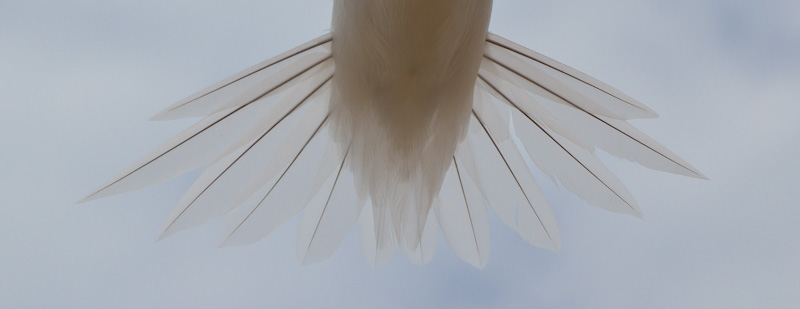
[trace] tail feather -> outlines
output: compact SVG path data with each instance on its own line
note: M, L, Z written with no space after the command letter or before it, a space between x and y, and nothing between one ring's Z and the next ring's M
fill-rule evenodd
M283 121L296 110L300 107L305 107L312 104L314 110L327 112L329 106L332 74L334 69L330 67L311 76L302 84L294 87L288 90L286 95L275 105L279 107L264 115L257 121L244 133L239 136L231 143L226 152L245 146L266 132L269 133L275 126Z
M476 88L486 93L490 93L497 99L503 101L503 96L514 102L520 111L538 121L557 134L585 148L589 148L581 139L577 138L569 128L569 124L564 122L536 101L536 95L525 91L508 80L514 80L512 75L511 77L503 75L500 68L489 61L483 61L480 73L480 78L476 84ZM508 123L510 114L504 113L504 121ZM487 82L491 83L491 88Z
M413 263L423 265L429 263L432 259L437 249L439 234L439 228L433 210L431 210L426 219L419 244L416 248L410 249L405 246L401 246L406 257Z
M579 106L593 113L619 119L646 118L658 117L656 113L644 105L614 89L593 79L584 74L577 74L577 71L518 45L514 44L503 44L510 42L495 35L490 35L488 41L485 52L485 57L494 62L518 73L527 79L534 85L542 90L542 94L551 97L555 97L554 101Z
M348 157L346 152L337 172L330 190L325 190L321 193L327 193L327 200L318 199L306 206L300 223L300 227L297 239L296 251L298 259L305 265L319 262L329 257L339 246L357 219L361 211L360 206L365 205L359 201L354 184L353 173L345 167Z
M473 183L461 171L458 163L459 159L454 157L453 162L446 174L438 197L434 202L433 207L435 216L449 244L456 256L475 267L481 269L485 266L489 256L489 244L490 234L487 210L478 190Z
M489 112L511 113L514 133L521 141L533 162L554 181L558 180L568 190L590 203L611 211L641 216L641 212L633 198L621 182L597 159L592 154L553 132L531 116L522 112L518 105L479 74L480 79L488 84L491 90L490 94L506 104L495 104L482 110ZM486 119L503 119L498 117L486 117ZM481 100L476 100L474 104L482 104Z
M260 83L256 86L243 92L215 110L217 112L237 108L255 100L270 96L281 91L302 85L314 84L317 82L309 82L307 81L320 74L332 76L334 64L330 54L326 53L308 54L309 61L315 61L311 64L306 66L293 66L287 68L288 74L292 74L288 77L278 76L271 76Z
M508 131L508 127L489 126L482 121L479 113L475 112L470 125L470 131L467 139L459 149L457 154L464 162L463 153L470 153L475 159L478 175L470 175L494 211L503 222L517 232L525 240L533 245L557 251L560 247L560 237L555 218L543 194L535 182L519 150L512 139L501 140L496 138L497 132Z
M320 58L326 58L330 56L330 47L332 39L332 34L328 33L293 49L253 66L203 89L177 102L154 115L150 120L169 120L188 117L206 116L216 111L233 97L237 97L249 90L282 84L297 77L297 73L314 65Z
M392 227L390 211L379 212L378 209L374 209L370 201L367 199L362 207L362 212L358 220L358 228L361 251L366 261L370 267L379 267L388 264L393 259L396 254L398 245Z
M327 151L333 142L329 139L329 126L325 125L320 132L313 137L308 144L283 171L276 180L269 183L250 198L230 212L223 222L221 237L221 244L225 246L250 244L264 237L284 222L301 211L307 204L320 197L321 188L333 182L333 171L329 166L337 166L342 160L342 155L338 148L333 151ZM310 182L309 179L322 179L322 185L318 182Z
M239 205L256 192L285 169L292 162L297 159L299 155L320 132L329 122L330 114L328 110L329 87L324 92L313 104L313 110L309 110L307 115L299 120L298 129L294 130L288 138L284 139L282 143L274 149L277 151L267 160L261 159L264 163L264 167L260 169L255 169L258 173L254 175L251 181L242 184L238 194L231 204L233 206ZM310 126L316 126L316 129L309 135L307 129ZM320 120L320 116L325 118Z
M208 166L226 154L227 150L234 139L245 133L261 117L257 116L281 107L274 105L274 100L263 100L244 106L234 111L217 113L209 116L170 139L126 168L116 176L87 196L81 202L109 196L137 189L157 183L195 169Z
M556 117L566 124L570 132L580 140L579 145L588 145L587 150L594 151L595 146L614 156L640 164L645 167L652 169L695 178L708 179L705 175L674 153L653 139L637 129L625 121L588 113L584 111L555 104L546 100L542 100L545 107L550 109Z
M82 200L86 201L129 191L157 183L197 168L207 167L238 148L231 146L254 127L272 127L284 119L306 100L295 101L293 92L289 91L285 97L275 96L255 100L229 111L222 111L210 115L166 142L128 167L107 183ZM289 97L290 104L285 100L278 100ZM325 74L324 71L317 74Z
M218 161L204 172L186 193L176 206L165 226L161 238L166 237L179 231L205 222L228 211L238 205L237 200L247 198L256 191L243 191L244 188L261 187L272 178L295 157L310 138L317 133L327 118L328 112L327 104L314 104L319 102L311 102L301 105L299 110L283 121L275 123L270 127L263 130L259 136L254 136L250 142L228 156ZM264 161L268 162L265 169L260 168ZM243 188L242 184L248 184Z
M582 107L572 104L568 105L558 104L549 98L539 95L533 91L527 91L520 96L519 91L534 86L518 73L501 66L487 59L482 65L481 73L485 78L492 80L494 84L512 94L521 108L529 115L545 124L557 133L584 148L591 151L598 147L617 157L636 162L646 167L654 169L696 178L707 179L702 173L665 147L632 126L625 121L591 113Z

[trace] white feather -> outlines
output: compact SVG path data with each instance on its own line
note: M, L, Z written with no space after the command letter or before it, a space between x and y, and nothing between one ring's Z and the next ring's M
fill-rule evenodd
M475 171L468 174L501 220L518 233L524 239L534 245L555 250L560 249L560 237L555 218L547 202L532 176L513 140L509 138L502 139L503 134L507 134L509 127L497 126L495 121L482 121L481 117L491 117L492 113L478 110L471 122L469 135L456 152L464 166L470 166L468 157L474 160ZM481 95L476 94L476 100L482 100ZM480 109L482 104L476 104Z
M390 213L386 211L383 215L373 214L372 204L367 200L362 207L362 212L358 220L358 228L361 250L364 257L370 267L379 267L388 264L396 256L397 246L391 223Z
M327 197L324 201L320 199L310 204L306 207L300 223L299 233L297 239L296 253L302 264L306 265L319 262L329 257L341 243L359 216L363 203L359 201L355 191L353 175L345 166L348 156L345 154Z
M308 145L290 165L279 175L277 180L268 184L241 205L230 212L223 222L221 237L222 245L238 245L249 244L259 240L267 235L281 224L299 212L315 198L324 198L322 187L333 183L332 166L337 166L343 161L339 151L325 151L332 148L327 125L311 141ZM310 182L309 179L323 179L322 185L317 182Z
M517 105L496 88L491 88L493 95L504 103L495 103L490 107L482 108L487 113L492 113L511 114L515 132L525 147L530 157L537 166L554 181L558 180L566 189L592 204L613 211L638 216L642 216L636 202L621 182L598 160L589 152L566 139L554 133L542 124L531 117L522 113ZM503 118L498 117L486 117L487 121ZM479 99L475 104L484 104ZM489 82L489 87L495 87Z
M498 46L518 54L529 59L547 66L551 70L562 74L579 82L583 83L619 100L642 109L650 110L646 106L635 99L609 85L586 74L557 61L546 56L531 50L493 33L489 33L487 37L487 42Z
M432 209L427 217L426 221L420 242L420 245L416 248L412 249L404 247L404 255L413 263L423 265L429 263L434 256L438 245L439 232L438 223Z
M515 101L524 113L541 122L558 134L586 149L592 151L598 147L618 157L636 162L653 169L699 178L706 177L688 163L654 140L636 129L623 120L616 119L594 114L573 103L559 104L544 96L540 96L541 89L527 81L522 76L488 60L482 62L480 74ZM526 89L530 91L526 93L521 89Z
M273 122L273 126L262 130L259 136L254 136L251 142L209 167L197 180L178 203L166 224L162 233L162 238L184 229L203 223L232 209L270 180L299 153L311 137L318 132L327 116L327 102L315 102L311 101L301 106L299 110L280 123ZM268 162L265 169L261 168L264 161ZM244 191L254 186L256 190Z
M206 116L218 110L233 98L240 97L244 93L261 90L261 94L265 94L266 90L272 89L287 82L296 80L301 81L308 76L297 74L315 65L322 59L330 58L330 42L332 38L332 34L326 34L311 41L279 55L264 61L205 88L185 98L166 108L152 117L151 120L169 120L188 117Z
M453 158L453 163L446 173L442 187L438 197L433 204L434 213L449 244L456 256L475 267L481 269L485 266L489 256L489 250L490 234L487 210L478 190L470 180L462 175L457 162L460 160Z
M219 112L204 118L199 122L170 139L126 168L116 176L83 199L82 202L134 190L160 182L195 169L208 166L226 154L226 150L231 151L236 149L229 149L234 140L243 134L258 121L261 115L268 113L281 107L274 104L277 97L273 97L251 103L233 111Z
M527 79L540 90L540 94L561 103L579 106L593 113L599 114L620 119L643 118L651 118L659 116L647 107L635 101L624 101L584 82L533 59L494 44L487 44L485 55L487 59L500 65L513 70Z

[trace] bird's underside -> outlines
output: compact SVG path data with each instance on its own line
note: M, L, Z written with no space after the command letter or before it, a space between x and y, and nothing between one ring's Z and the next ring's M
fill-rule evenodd
M433 257L440 228L456 255L477 267L484 267L489 255L489 229L487 203L504 223L533 245L556 250L561 246L555 219L525 162L527 156L543 173L588 203L616 212L640 216L638 205L619 180L593 155L595 148L653 169L700 178L706 178L682 159L627 123L627 119L657 117L649 108L602 82L487 31L492 1L472 0L426 1L422 0L338 1L334 1L333 32L254 66L189 96L154 116L157 121L197 116L204 118L130 166L84 200L90 200L144 187L198 168L206 169L177 205L164 227L162 238L227 213L220 234L224 245L248 244L261 239L285 221L303 210L296 254L305 264L320 261L331 255L357 221L363 252L371 266L389 262L399 247L414 262L425 263Z

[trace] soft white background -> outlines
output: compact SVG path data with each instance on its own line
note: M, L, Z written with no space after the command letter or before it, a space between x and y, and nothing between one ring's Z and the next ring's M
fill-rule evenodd
M736 1L688 0L529 1L496 0L491 30L584 71L631 94L660 113L661 119L634 121L636 125L695 165L713 180L703 181L652 171L602 155L637 198L646 215L644 220L600 211L549 184L544 186L562 230L563 248L559 254L529 246L496 219L492 219L492 257L482 272L457 259L443 242L431 264L417 267L399 256L390 265L373 271L362 260L354 232L329 261L301 268L294 258L295 219L255 245L217 250L217 221L155 243L163 221L197 172L147 189L75 206L73 202L192 121L146 122L148 117L165 106L221 78L324 33L330 22L331 0L215 1L1 0L0 13L0 308L103 308L426 307L743 308L791 308L800 306L800 206L797 200L800 145L800 3L795 0Z

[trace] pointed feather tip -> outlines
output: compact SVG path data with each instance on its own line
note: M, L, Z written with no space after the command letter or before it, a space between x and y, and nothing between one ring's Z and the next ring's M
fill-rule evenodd
M155 243L159 243L160 242L164 239L168 237L169 236L165 235L162 231L162 233L158 235L155 241Z
M327 258L328 257L324 258L320 259L321 258L312 259L308 259L308 256L303 256L305 257L298 257L298 259L301 265L304 266L309 266L315 264L317 264L326 260Z
M73 203L76 205L82 204L91 200L90 197L91 195L87 196L86 196L75 202Z
M169 109L165 109L155 114L148 119L148 121L167 121L176 119L177 118L171 116L169 112L171 111Z
M631 97L627 95L627 99L619 99L641 110L641 113L636 115L636 118L649 119L655 118L659 118L661 116L657 112L650 107Z
M184 98L181 100L161 110L152 116L147 120L152 121L165 121L178 119L183 117L173 115L173 112L178 109L182 106L186 104L190 103L199 97L195 94Z
M556 253L560 253L561 245L560 240L549 239L550 241L546 243L537 243L532 240L523 239L525 242L532 246L552 251Z
M228 236L220 239L220 240L218 244L218 248L227 248L235 246L235 244L231 243L230 240L230 235Z
M232 245L228 244L226 240L223 240L219 242L217 246L218 249L227 248L232 247Z
M679 171L663 171L675 175L679 175L692 178L704 180L711 180L707 176L692 166L685 162L681 164L682 169Z
M650 119L659 118L660 116L660 115L651 109L649 108L646 109L646 113L643 118Z
M177 233L179 231L176 231L173 229L168 225L164 227L159 235L156 240L156 242L159 242L166 238L167 238Z
M479 270L483 270L486 266L488 263L488 257L483 261L480 260L480 257L462 258L461 256L460 259L475 268Z
M690 170L695 174L690 176L691 177L696 178L698 179L710 181L711 179L701 172L695 169Z
M232 234L219 238L221 239L219 243L218 244L218 248L223 248L240 246L244 246L251 245L257 242L261 239L249 240L237 240L239 241L234 240L233 235L234 234Z
M75 203L76 204L80 204L91 201L97 199L110 196L116 194L100 194L103 193L103 192L114 184L114 182L108 182L104 184L95 188L95 189L91 191L91 193L87 195ZM119 178L115 178L113 179L117 179Z
M631 213L631 215L639 219L644 219L644 213L637 207L635 210L635 212Z
M554 252L556 253L560 253L561 245L561 244L560 240L552 240L551 238L551 245L549 249Z
M96 195L101 191L97 191L97 190L87 195L74 203L77 205L78 204L82 204L99 198L101 198Z
M635 217L639 219L644 219L644 215L636 200L631 197L631 198L630 202L626 201L625 201L627 205L628 204L629 208L625 210L627 211L621 212Z
M629 207L624 209L606 209L614 213L618 213L635 217L639 219L644 219L644 214L635 201L630 202L632 203L627 203Z

